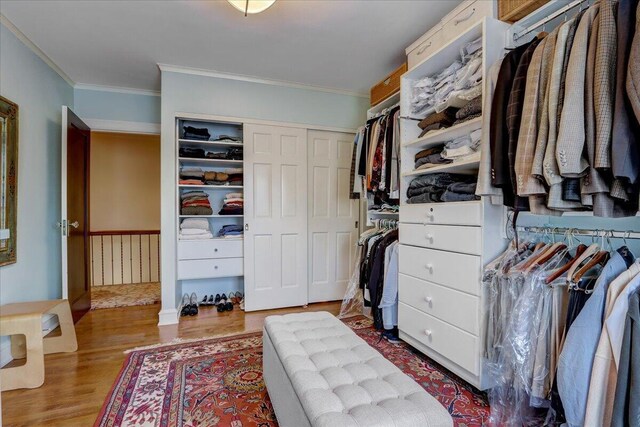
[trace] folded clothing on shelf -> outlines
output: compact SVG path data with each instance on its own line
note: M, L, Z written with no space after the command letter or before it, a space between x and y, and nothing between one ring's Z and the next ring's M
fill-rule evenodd
M223 206L219 213L221 215L242 215L244 207L244 201L242 193L236 193L230 193L226 194L223 202Z
M208 171L204 172L203 176L204 182L208 185L242 185L243 179L242 169L238 174L236 169L232 169L230 170L225 170L224 172ZM229 174L229 171L234 172Z
M469 120L473 118L478 117L482 114L482 96L480 95L468 102L459 109L456 114L456 120L454 124L460 123Z
M243 140L239 137L226 135L220 135L213 141L220 142L229 142L241 144Z
M187 218L182 220L180 227L181 230L193 230L210 231L208 220L203 218Z
M414 116L423 117L434 112L440 112L450 107L461 107L467 101L481 94L482 72L482 40L478 39L467 44L460 52L460 59L454 62L438 74L434 76L430 76L419 79L414 83L411 94L411 112Z
M193 230L188 229L184 230L181 230L179 234L179 240L197 240L212 239L214 236L209 231L197 230Z
M185 192L180 195L181 203L181 215L211 215L213 212L208 197L207 193L200 191L188 191L190 192Z
M243 227L240 225L236 225L230 224L228 225L224 225L218 232L218 236L223 237L233 237L242 236L243 234Z
M210 151L206 153L207 154L202 156L210 159L233 160L242 160L243 156L243 152L242 148L237 148L233 147L224 151Z
M208 129L204 128L197 128L190 126L183 126L183 138L186 139L198 140L207 141L209 140L211 136L209 133Z
M205 158L205 153L204 149L199 148L187 147L180 147L179 150L179 157L186 158Z
M435 173L433 174L420 176L416 178L411 182L407 191L407 203L411 204L422 203L445 202L476 200L475 189L477 178L476 176L468 175L445 173Z
M467 160L467 158L474 155L479 152L482 130L479 129L472 132L468 135L464 135L446 143L442 154L443 158L451 160Z
M204 183L202 180L198 179L180 179L179 182L180 185L203 185Z
M444 128L449 127L455 122L458 109L453 107L450 107L438 113L434 113L429 115L417 124L422 130L421 137L430 131Z
M204 176L204 173L201 168L197 167L183 167L180 169L179 178L182 179L191 179L202 180Z

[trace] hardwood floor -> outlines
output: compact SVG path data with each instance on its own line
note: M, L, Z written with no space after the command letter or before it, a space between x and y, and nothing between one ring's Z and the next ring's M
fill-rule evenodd
M3 426L92 426L125 358L124 351L136 347L171 341L176 338L198 338L258 331L262 329L263 320L267 315L306 311L319 311L324 310L337 314L340 308L340 302L309 305L306 309L302 307L246 313L236 308L231 312L219 314L214 308L202 308L198 316L183 319L178 325L157 327L159 305L98 310L89 312L76 325L79 350L74 353L45 355L45 384L37 389L2 392L2 416Z

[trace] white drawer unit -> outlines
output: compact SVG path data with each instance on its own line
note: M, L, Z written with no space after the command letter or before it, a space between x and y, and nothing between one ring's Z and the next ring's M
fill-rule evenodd
M399 274L399 301L403 303L477 336L479 332L478 318L479 298L442 286L406 275Z
M477 0L470 2L465 2L458 7L452 12L445 17L442 21L442 32L444 40L451 40L457 37L486 17L495 17L495 2L491 0Z
M481 227L471 226L456 226L440 225L418 224L401 224L399 228L400 239L404 244L423 247L463 253L467 254L480 255L482 248L482 231Z
M477 337L405 304L400 301L398 312L399 324L404 325L402 331L421 343L474 375L479 375L478 342Z
M178 280L203 279L225 277L234 277L243 276L244 272L243 267L243 258L226 258L224 259L211 259L189 260L184 260L178 261Z
M399 267L399 272L405 274L474 295L479 295L480 291L481 264L480 257L476 256L409 246L401 244L400 248Z
M243 256L243 243L242 239L212 239L206 240L178 241L178 260L193 260L219 258L238 258Z
M482 203L479 201L472 201L468 202L442 203L408 204L403 205L400 211L400 221L403 223L426 224L457 225L482 225L483 216L482 213Z
M413 44L406 49L408 68L409 70L436 51L442 46L442 28L438 26L430 30Z

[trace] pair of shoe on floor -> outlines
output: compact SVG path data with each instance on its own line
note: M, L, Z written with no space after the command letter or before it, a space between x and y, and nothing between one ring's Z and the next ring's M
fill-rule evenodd
M183 316L194 316L198 314L198 303L196 293L192 293L189 297L189 295L185 293L182 298L182 307L180 315Z

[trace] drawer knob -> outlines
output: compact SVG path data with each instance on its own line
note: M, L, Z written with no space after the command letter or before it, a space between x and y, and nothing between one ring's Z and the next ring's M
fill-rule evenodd
M214 269L216 269L217 271L218 267L217 264L216 266L215 264Z
M427 233L426 235L426 239L431 241L435 240L434 239L433 235L429 234L431 233Z
M218 252L218 248L214 248L214 252Z
M434 268L432 264L428 264L424 267L428 270L432 273L433 273L433 270Z
M428 304L431 304L433 302L432 297L428 296L427 297L426 295L425 300Z
M432 333L432 331L427 329L427 330L424 331L424 332L427 337L431 337Z

